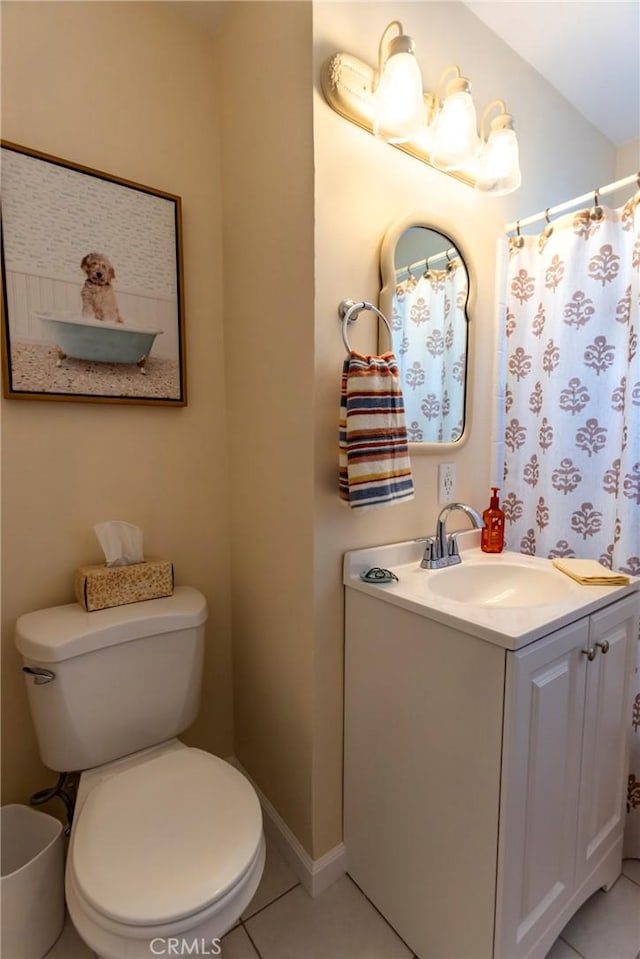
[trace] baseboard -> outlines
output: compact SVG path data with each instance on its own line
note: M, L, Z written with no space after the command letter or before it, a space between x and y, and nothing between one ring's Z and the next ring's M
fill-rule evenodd
M226 760L245 775L256 791L263 811L265 833L291 867L310 896L315 898L346 873L346 860L344 843L340 843L317 860L312 859L269 800L263 793L234 755Z

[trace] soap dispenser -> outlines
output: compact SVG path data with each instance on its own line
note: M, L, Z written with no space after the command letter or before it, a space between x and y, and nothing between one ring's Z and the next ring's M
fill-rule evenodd
M505 519L504 514L500 507L498 495L499 488L492 487L492 494L489 506L483 513L483 518L485 525L481 531L481 550L487 553L501 553L504 547L504 527Z

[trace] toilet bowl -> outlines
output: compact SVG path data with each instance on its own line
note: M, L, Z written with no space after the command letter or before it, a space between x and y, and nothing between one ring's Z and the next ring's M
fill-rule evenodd
M265 853L260 805L250 783L236 770L218 757L174 741L82 774L66 868L66 897L70 916L80 936L103 959L147 959L154 955L220 955L219 939L233 926L254 895L263 871Z
M58 773L82 769L69 845L65 882L68 911L79 934L101 959L151 959L153 955L220 956L219 939L233 926L254 895L263 871L265 852L260 804L250 782L228 763L200 749L185 746L176 737L194 721L199 707L207 609L204 595L190 587L177 587L171 596L88 613L76 603L24 614L16 623L15 643L23 658L28 697L42 761Z

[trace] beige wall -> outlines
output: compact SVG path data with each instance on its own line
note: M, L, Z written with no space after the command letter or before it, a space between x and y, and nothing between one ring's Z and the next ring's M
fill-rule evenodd
M341 837L342 682L343 652L341 561L344 549L430 532L438 510L435 491L437 456L415 460L416 503L359 515L340 504L336 494L336 442L339 376L343 355L336 305L345 297L377 299L379 246L388 224L418 206L428 211L437 225L451 230L468 253L476 284L474 385L471 440L456 454L459 498L483 506L490 480L494 302L497 238L506 219L529 214L612 176L614 148L460 4L313 3L313 39L309 36L308 3L235 3L222 28L223 149L226 355L230 438L236 754L315 859L337 844ZM518 122L525 187L514 199L486 199L379 142L331 112L318 90L319 66L330 53L343 48L373 62L379 37L388 20L401 15L423 54L426 83L434 85L442 67L459 59L472 76L478 103L506 95ZM364 317L352 340L364 349L374 349L373 330ZM249 283L242 261L257 248ZM313 93L313 146L308 122ZM314 280L315 272L315 311L310 303ZM309 231L315 220L315 249Z
M616 179L620 179L629 175L636 174L640 171L640 139L635 139L617 148L616 159Z
M173 559L178 583L191 583L204 591L210 604L204 691L200 717L187 739L224 755L232 753L232 730L225 401L221 303L221 231L218 103L212 46L200 32L154 3L2 3L2 135L5 139L182 196L189 405L183 409L3 400L2 492L3 502L3 801L23 800L55 778L40 765L11 632L17 616L27 610L72 601L73 570L81 563L101 560L91 526L104 518L124 519L144 527L146 552Z
M313 373L313 184L311 4L302 2L234 3L220 34L223 143L225 364L228 390L236 754L306 848L313 851L311 766L315 747L311 708L314 692L313 447L314 392Z
M316 472L314 566L315 570L314 849L320 854L339 841L341 833L340 804L341 774L343 617L340 558L347 549L410 538L433 532L437 513L437 462L454 462L457 470L457 497L481 509L487 504L492 460L491 431L497 239L505 222L532 214L614 178L615 150L548 85L460 3L314 3L315 268L316 272L315 370L316 386L315 437ZM469 442L454 454L413 456L416 501L358 514L339 502L336 489L337 395L344 352L337 310L343 298L377 300L379 289L379 255L382 238L391 222L416 209L423 209L432 225L450 231L468 257L475 284L472 420ZM515 119L520 145L523 186L515 195L501 199L484 197L450 177L434 171L342 119L327 106L318 85L321 62L337 51L349 52L374 65L379 38L389 20L398 18L414 40L426 87L433 90L443 67L455 61L472 80L474 98L480 107L497 97L503 97ZM363 314L350 337L355 349L375 350L375 324Z
M346 549L430 533L438 511L435 480L440 456L414 457L416 502L359 515L338 501L336 486L338 388L343 351L336 306L345 296L377 301L379 246L388 224L417 207L460 241L475 281L472 424L469 442L445 460L456 462L458 498L483 507L491 472L496 243L504 222L533 213L614 178L616 151L460 3L314 3L303 2L233 3L216 41L180 22L160 3L4 3L3 137L183 195L190 404L186 411L4 402L5 773L7 798L22 798L43 784L11 636L14 619L22 610L71 599L71 574L77 563L98 558L90 526L112 516L143 525L150 551L173 557L180 580L204 588L212 606L203 712L191 739L224 755L231 752L230 610L234 636L235 753L315 859L341 839L342 701L342 554ZM433 87L443 66L455 60L472 79L478 104L502 95L515 117L522 151L523 188L505 200L485 198L371 137L332 112L319 93L319 64L336 50L346 50L373 64L384 25L398 16L415 39L427 86ZM373 326L362 316L352 336L356 348L375 349ZM86 104L100 102L105 133L87 133Z

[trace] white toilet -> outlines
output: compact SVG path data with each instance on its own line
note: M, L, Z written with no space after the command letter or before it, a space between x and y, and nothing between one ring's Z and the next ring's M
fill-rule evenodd
M76 929L88 945L103 959L149 959L154 955L220 955L217 941L233 926L254 895L263 871L265 851L260 804L250 783L228 763L202 750L186 746L174 738L191 724L198 712L207 608L204 597L195 589L179 586L172 596L89 613L75 603L29 613L17 620L15 643L24 660L29 700L42 760L46 766L61 773L82 770L66 866L66 903Z

